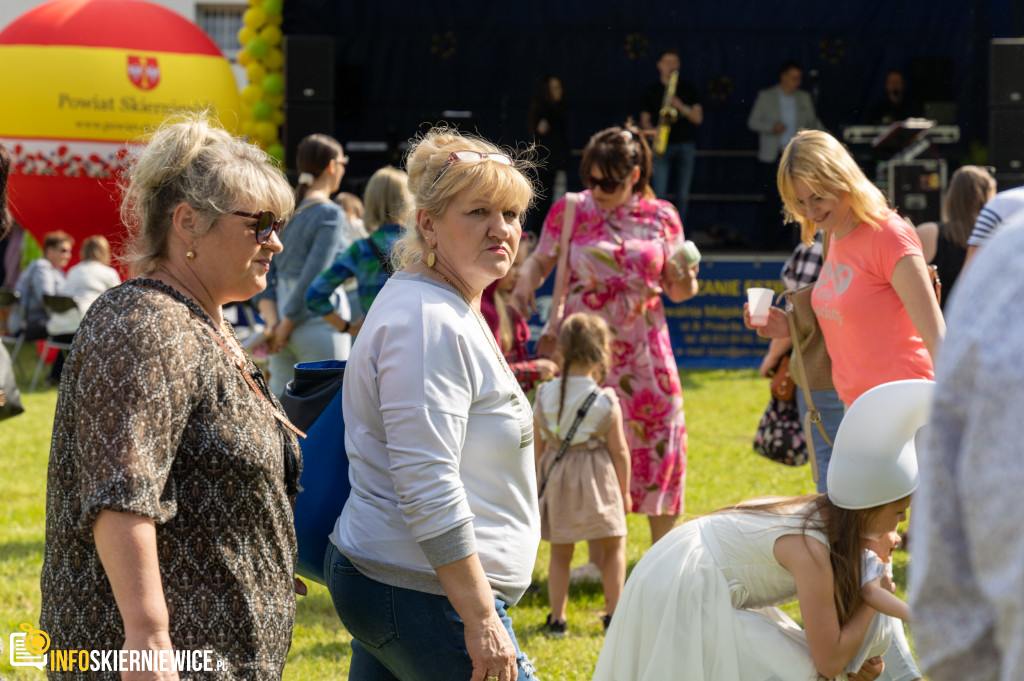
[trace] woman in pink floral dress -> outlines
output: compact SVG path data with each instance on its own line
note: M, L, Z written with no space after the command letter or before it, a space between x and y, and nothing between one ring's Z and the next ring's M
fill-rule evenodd
M683 231L677 212L670 203L656 199L649 185L652 154L641 135L616 126L595 134L586 146L580 167L581 179L590 189L579 194L570 240L569 267L565 313L585 312L604 317L613 333L612 360L604 385L615 387L626 418L626 434L632 457L631 511L648 515L653 543L669 531L683 510L687 439L680 381L670 341L661 294L678 303L696 295L698 266L679 269L669 257L683 244ZM554 204L546 219L537 248L524 265L512 298L524 314L535 307L534 292L557 265L566 204L564 197Z

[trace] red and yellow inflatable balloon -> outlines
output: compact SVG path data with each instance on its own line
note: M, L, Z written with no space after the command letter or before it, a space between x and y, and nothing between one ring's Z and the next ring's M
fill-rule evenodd
M4 73L4 106L0 107L0 138L15 158L9 183L10 205L16 219L38 238L48 231L63 228L79 241L92 234L104 234L116 245L121 234L117 178L128 144L137 140L172 113L190 109L213 109L227 129L237 131L239 100L231 67L212 40L193 23L166 8L140 0L54 0L21 16L0 33L0 73Z

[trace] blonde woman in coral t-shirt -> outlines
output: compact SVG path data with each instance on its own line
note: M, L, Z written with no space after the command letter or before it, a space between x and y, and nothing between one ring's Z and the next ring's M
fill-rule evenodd
M932 363L946 328L929 278L920 241L912 227L888 206L883 195L864 175L846 149L830 134L819 131L804 131L797 134L784 151L778 171L778 184L787 219L800 225L803 242L810 244L818 228L830 236L829 250L811 298L832 362L833 381L843 404L849 405L862 393L879 384L901 379L934 378ZM773 307L766 327L747 326L770 338L786 338L790 333L785 311Z

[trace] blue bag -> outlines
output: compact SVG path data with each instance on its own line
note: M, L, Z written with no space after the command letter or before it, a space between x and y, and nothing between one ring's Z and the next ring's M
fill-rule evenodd
M308 580L325 585L323 570L324 558L331 533L351 490L348 474L348 460L345 448L341 390L346 362L334 360L297 363L293 380L287 386L280 400L285 412L291 421L308 435L301 443L303 470L300 480L301 491L297 498L294 511L294 522L298 545L297 573Z

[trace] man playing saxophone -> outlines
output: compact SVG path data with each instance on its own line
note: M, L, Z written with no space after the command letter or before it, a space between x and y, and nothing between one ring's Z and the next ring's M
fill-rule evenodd
M672 47L661 51L657 64L659 80L651 84L644 92L640 117L641 126L653 146L660 148L659 142L665 142L664 150L653 157L651 185L659 198L668 198L671 189L671 198L679 213L680 217L685 223L695 158L695 128L703 122L703 110L694 84L678 78L681 62L678 51Z

